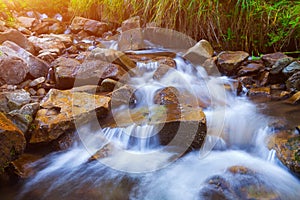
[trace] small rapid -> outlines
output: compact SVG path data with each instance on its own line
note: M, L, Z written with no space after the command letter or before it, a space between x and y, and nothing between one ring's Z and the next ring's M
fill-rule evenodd
M132 124L125 127L106 128L99 127L95 129L93 124L88 124L77 129L77 133L80 139L65 151L53 153L34 163L33 166L37 171L34 177L26 181L18 198L23 199L30 199L38 197L44 199L53 199L57 198L70 199L78 198L93 199L173 199L201 199L199 192L204 186L204 182L212 176L223 175L232 186L240 178L232 178L230 174L226 174L226 169L232 166L243 166L255 171L267 186L271 188L279 199L298 199L300 189L300 182L276 161L274 150L268 151L265 142L266 137L272 133L272 129L268 125L268 117L259 113L255 105L243 96L237 96L234 81L226 77L209 76L203 67L190 64L180 57L175 57L176 68L171 68L159 79L154 79L154 74L159 66L159 62L137 63L138 76L129 78L126 83L135 89L136 100L135 109L146 107L150 113L154 103L153 99L157 91L166 87L174 87L184 94L188 94L189 99L179 99L180 104L202 105L206 117L207 135L201 149L190 152L182 157L176 155L176 148L170 147L162 147L159 143L156 127L150 124ZM89 162L90 157L106 145L113 145L112 149L106 157L101 158L94 162ZM113 113L130 112L131 108L127 106L113 108ZM230 86L226 90L224 85Z

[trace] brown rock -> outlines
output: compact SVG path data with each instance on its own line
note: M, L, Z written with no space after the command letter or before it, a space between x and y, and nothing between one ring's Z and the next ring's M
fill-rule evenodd
M300 72L297 72L291 76L286 82L286 85L289 91L295 92L300 91Z
M277 53L266 54L262 56L262 59L267 67L270 67L274 65L278 59L279 59L287 57L286 55L280 52L275 52Z
M248 93L249 96L261 96L270 97L271 92L270 87L262 87L258 88L251 88Z
M107 115L110 98L105 96L95 95L83 92L73 92L69 90L63 91L51 89L42 101L40 105L42 108L37 112L34 124L35 129L33 130L31 140L30 138L30 143L46 143L55 140L62 135L67 132L73 132L76 127L95 119L98 117L102 117Z
M24 90L14 90L16 91L12 91L0 92L0 112L2 112L7 113L11 111L20 109L23 106L29 103L31 100L30 94Z
M55 23L50 26L49 26L48 30L50 30L47 32L51 33L56 34L62 34L64 33L64 29L63 25L59 22Z
M104 33L108 31L108 24L106 23L81 17L76 16L72 21L70 28L73 31L71 32L77 33L81 31L84 31L88 33L92 34L96 36L102 36L103 34Z
M34 18L21 16L17 18L17 20L21 25L22 26L26 28L30 28L34 26L33 25L38 21Z
M115 80L108 78L106 79L104 79L101 84L101 88L103 92L112 92L116 86L118 82Z
M123 21L121 26L122 32L123 32L133 29L140 29L141 27L140 17L138 16L134 16L136 17L132 17L124 21Z
M17 158L18 156L22 154L26 146L26 141L24 135L4 114L0 112L0 173L2 173L5 167L7 167L9 163L10 162Z
M48 38L48 35L42 35L42 38L39 38L35 36L32 36L28 38L33 44L35 47L35 48L37 51L51 49L59 49L59 53L61 54L65 51L66 47L62 41L55 37L49 36Z
M33 54L35 54L35 50L33 45L32 44L23 34L18 31L14 29L11 29L4 32L0 33L0 43L2 43L6 41L10 41L15 43L27 51Z
M294 95L285 101L290 104L295 104L299 102L300 98L300 91L296 93Z
M221 73L223 73L227 75L233 75L237 72L240 67L240 64L249 57L249 54L247 52L239 51L225 51L223 52L222 52L218 55L217 64Z
M124 85L114 90L109 96L111 96L112 100L111 101L111 108L116 108L122 105L125 105L130 106L134 105L135 101L136 101L136 97L134 93L135 91L135 89L127 85Z
M255 63L250 63L245 66L241 66L241 69L239 70L237 75L240 76L248 75L257 73L259 71L265 67L261 64Z
M155 104L164 105L178 105L179 107L180 103L179 100L180 96L179 92L176 88L172 87L167 87L163 89L159 91L158 91L154 97L154 102Z

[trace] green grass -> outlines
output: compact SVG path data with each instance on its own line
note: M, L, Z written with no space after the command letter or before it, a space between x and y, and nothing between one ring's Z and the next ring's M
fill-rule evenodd
M143 23L152 22L156 22L159 26L177 30L190 36L196 40L203 39L210 41L214 48L218 50L230 49L231 50L243 50L251 52L256 55L263 53L278 51L298 51L300 46L300 1L286 0L230 0L226 1L222 0L122 0L47 0L34 1L32 0L14 0L14 2L22 2L23 8L41 10L41 8L47 11L54 10L58 12L63 8L67 8L69 14L72 16L78 15L94 19L112 22L118 24L129 17L139 15L142 19ZM35 7L32 5L39 5Z

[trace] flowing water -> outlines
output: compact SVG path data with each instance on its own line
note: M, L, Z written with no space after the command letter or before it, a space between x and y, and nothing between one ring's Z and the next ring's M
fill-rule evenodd
M207 136L204 144L200 150L195 150L181 157L177 155L177 151L171 146L167 147L160 146L155 127L147 124L138 125L134 124L121 128L100 128L91 123L77 129L80 140L76 142L66 151L53 153L47 156L33 164L38 171L31 179L27 180L18 192L17 199L147 199L151 200L164 199L168 200L195 199L201 199L199 192L204 186L204 182L210 177L223 174L229 166L245 166L259 174L260 178L269 185L280 199L299 199L300 182L277 161L274 151L269 151L266 147L265 138L272 133L272 127L267 126L270 118L260 113L260 108L244 96L236 96L234 81L224 77L217 77L209 76L201 66L195 67L187 63L178 56L175 60L177 67L168 71L160 80L153 79L153 75L159 64L155 63L137 63L140 76L128 78L127 83L136 89L137 100L135 104L136 108L148 107L150 111L154 105L153 100L156 91L165 87L173 86L183 93L188 92L191 98L189 103L196 101L206 105L204 110L207 121ZM112 144L116 146L107 157L88 163L89 158L102 147L107 144ZM113 109L115 114L128 111L128 107L124 106ZM230 184L236 184L235 179L229 179ZM231 86L228 90L223 89L225 85Z

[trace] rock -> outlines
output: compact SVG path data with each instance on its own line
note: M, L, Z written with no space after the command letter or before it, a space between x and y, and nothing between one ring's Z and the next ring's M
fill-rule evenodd
M112 92L116 86L118 82L117 81L110 78L106 78L108 79L104 79L101 84L101 88L103 92Z
M271 99L274 100L282 100L286 99L290 97L290 92L286 91L278 90L271 90Z
M124 21L123 21L121 26L122 32L123 32L134 29L139 29L141 28L141 24L140 17L138 16L134 16L136 17L132 17Z
M14 51L16 55L23 59L27 64L29 69L29 73L32 77L37 78L48 75L47 74L49 69L49 65L47 63L40 59L34 56L30 53L16 44L12 42L8 41L7 41L3 43L3 47L4 46L8 47Z
M37 78L30 82L28 86L31 87L35 87L45 82L46 78L44 77L40 77L38 78Z
M291 97L284 102L286 102L290 104L295 104L299 102L300 98L300 91L296 93Z
M69 89L73 87L74 85L75 77L75 73L74 75L75 70L80 64L80 62L74 59L62 57L60 57L54 61L51 65L54 69L55 78L56 82L56 87L59 89Z
M266 54L262 56L262 59L265 64L267 67L271 67L275 64L277 60L287 57L286 55L281 52L275 52L277 53Z
M204 40L200 40L198 43L189 49L188 50L183 56L186 59L192 63L196 65L203 65L204 62L208 59L212 58L214 51L211 45L208 41Z
M266 71L262 71L264 72L261 72L258 78L259 84L259 86L264 87L262 86L266 86L269 81L269 78L270 72Z
M286 85L289 91L295 92L300 91L300 72L297 72L291 76L286 82Z
M103 116L107 115L110 98L105 96L91 94L83 92L73 92L69 90L62 91L55 89L51 89L42 101L40 105L41 109L37 112L36 117L34 123L34 129L32 132L32 136L30 140L30 144L41 143L47 143L51 141L55 140L62 135L67 132L73 132L75 128L85 123Z
M37 91L37 95L39 96L43 96L42 97L46 95L46 92L44 88L39 88Z
M61 41L65 46L66 48L71 46L73 43L73 39L72 35L66 34L56 34L50 33L52 34L41 35L42 38L50 38Z
M88 159L88 162L94 161L100 159L105 158L113 154L116 149L116 148L112 143L108 143L106 144L95 153Z
M167 87L159 91L157 91L154 97L154 102L155 104L164 105L178 105L179 107L180 103L179 100L180 96L179 91L174 87Z
M4 114L0 112L0 173L4 172L4 168L8 166L9 162L13 161L15 159L20 155L22 154L26 146L26 141L24 135Z
M36 18L34 18L21 16L17 18L17 20L21 25L22 26L26 28L30 28L33 27L36 22L37 22Z
M212 199L214 200L231 199L280 199L276 191L274 191L271 183L265 181L262 175L248 168L241 166L232 166L226 170L226 172L221 175L216 175L211 177L206 180L199 193L199 199Z
M11 111L20 109L23 106L29 103L31 100L30 94L24 90L15 90L17 91L5 92L0 92L0 112L8 113Z
M10 41L16 43L16 44L24 49L29 52L33 54L35 54L35 50L34 47L30 41L20 32L14 29L8 29L10 30L0 33L0 43L2 43L6 41Z
M201 147L206 135L206 119L204 114L201 108L190 107L182 105L179 109L176 105L161 105L159 106L155 106L150 108L143 108L131 109L130 112L115 113L114 118L114 122L108 123L103 125L104 127L107 126L115 127L116 126L115 122L117 122L118 127L126 127L133 124L133 123L139 126L147 124L148 125L153 125L156 132L153 133L152 136L157 135L159 139L161 145L166 145L174 147L181 149L184 153L189 150L194 149L198 149ZM113 104L113 98L112 101Z
M50 24L47 22L43 22L39 23L35 26L32 28L32 31L36 33L37 35L46 34L49 32L49 28Z
M87 58L89 60L101 60L110 63L114 63L120 65L125 71L130 73L130 70L135 68L136 66L136 64L127 56L123 53L123 52L111 49L96 48L94 49L93 49L91 53Z
M296 173L300 174L300 136L299 134L295 134L294 131L290 130L291 131L283 131L271 136L268 145L269 149L274 149L279 160L286 166L291 170Z
M14 56L7 55L4 51L3 53L3 48L0 47L0 53L1 51L0 60L0 80L2 80L4 85L4 83L9 84L18 84L25 80L25 78L28 72L29 72L29 68L26 62L22 59L18 57Z
M135 90L134 88L128 85L124 85L114 90L109 96L111 96L112 100L111 101L111 106L112 108L116 108L122 105L125 105L130 107L134 105L136 100L136 98L135 93L134 95Z
M221 73L223 73L227 75L233 75L237 72L239 68L241 63L249 57L249 55L247 52L239 51L223 51L225 52L221 52L218 56L217 63L219 69Z
M66 47L63 42L59 39L55 37L49 36L48 38L48 35L41 35L44 37L40 38L36 37L37 36L32 36L28 38L33 44L37 50L38 51L43 50L54 49L58 49L60 55L65 51Z
M288 77L297 72L300 71L300 65L299 61L295 61L291 63L282 70L283 74L287 76Z
M158 68L156 70L153 75L153 79L156 80L160 81L158 80L160 80L171 70L169 66L162 64L160 64Z
M282 72L282 70L292 62L293 62L294 58L288 57L283 57L285 58L278 59L272 67L270 71L270 73L274 75L274 74L278 74Z
M261 64L257 63L250 63L245 66L241 66L241 68L238 72L237 75L239 76L243 76L248 75L255 74L264 68L265 67Z
M83 63L74 70L73 74L75 77L75 84L76 86L89 85L101 85L101 83L104 79L109 78L116 80L120 80L125 74L126 72L119 65L99 60L85 60Z
M83 92L91 94L96 94L101 92L101 87L100 87L96 85L84 85L86 86L75 87L70 90L70 91L75 92Z
M60 22L56 22L58 23L55 23L48 27L48 31L49 33L58 34L63 34L64 32L64 27Z
M25 105L21 108L18 110L14 110L10 112L7 114L8 116L12 121L22 132L26 134L26 133L29 129L31 124L33 121L34 117L37 112L39 108L39 104L37 103L31 103Z
M45 51L47 52L38 53L40 54L36 57L48 63L49 64L53 62L57 56L58 55L49 51Z
M88 33L101 37L103 34L104 33L108 31L108 24L103 22L101 22L94 20L76 16L72 21L70 28L72 32L77 33L83 30L87 32Z
M220 73L216 64L217 58L218 57L211 57L213 58L209 58L204 61L205 62L200 65L203 67L204 67L208 75L219 75Z
M251 88L248 93L249 96L261 96L270 97L271 93L271 91L270 87L261 87L259 88Z

